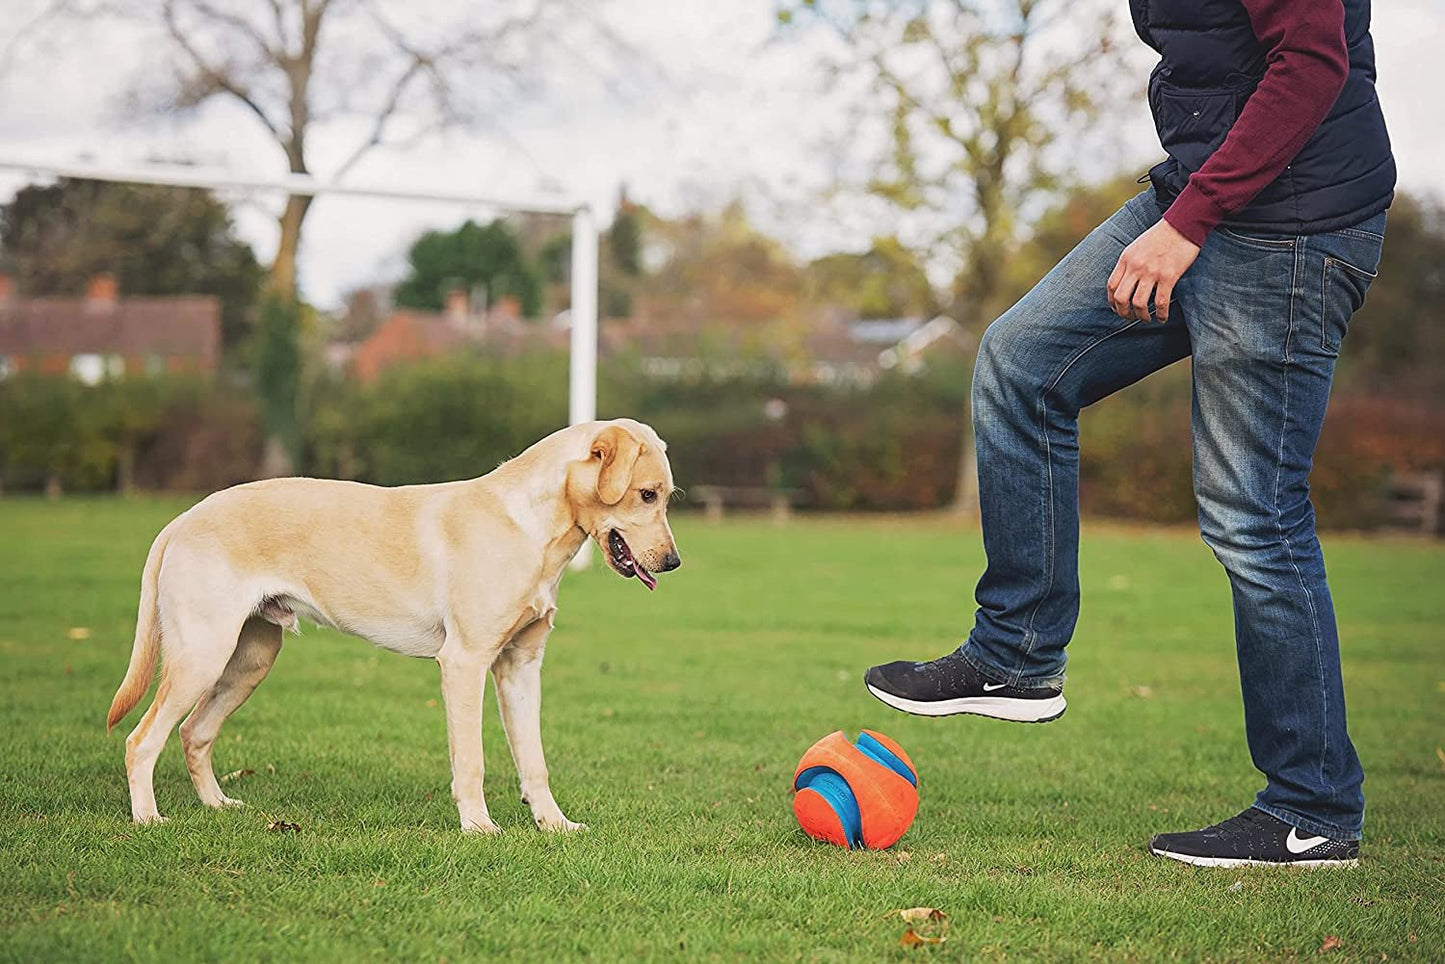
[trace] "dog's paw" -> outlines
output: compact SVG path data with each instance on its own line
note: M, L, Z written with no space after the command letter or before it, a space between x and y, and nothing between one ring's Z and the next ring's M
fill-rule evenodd
M489 819L481 820L467 820L462 822L462 831L469 833L476 833L494 836L502 833L502 829Z
M554 816L546 817L535 817L535 823L541 831L552 833L560 833L584 831L588 829L587 825L569 820L559 813Z
M138 826L151 825L158 825L169 821L169 818L163 816L158 813L152 813L144 815L133 815L133 823Z

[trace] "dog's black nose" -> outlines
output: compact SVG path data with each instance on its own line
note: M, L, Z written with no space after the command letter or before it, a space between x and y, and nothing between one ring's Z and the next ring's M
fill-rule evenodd
M681 560L679 554L674 550L667 555L663 560L660 569L663 572L669 572L681 567Z

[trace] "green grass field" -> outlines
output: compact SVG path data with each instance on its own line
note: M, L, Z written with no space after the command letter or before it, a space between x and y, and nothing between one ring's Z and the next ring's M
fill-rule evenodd
M1356 871L1204 871L1147 856L1150 833L1218 821L1249 802L1259 782L1244 748L1226 579L1193 534L1091 527L1084 535L1084 613L1072 651L1069 714L1049 726L902 717L869 698L859 678L872 661L938 655L966 628L982 556L977 532L930 518L802 521L781 529L753 520L710 526L685 516L675 526L686 565L651 594L600 569L567 577L547 661L543 726L558 801L591 831L558 838L532 829L492 706L486 724L488 798L501 838L465 837L457 830L436 669L315 628L288 639L274 673L226 728L215 752L218 772L242 771L225 789L249 802L245 811L209 812L194 796L174 737L156 772L164 827L131 827L123 771L123 731L106 736L102 720L131 648L139 571L152 536L184 503L0 499L0 959L31 961L624 959L688 957L811 960L1273 960L1314 956L1331 936L1330 960L1445 959L1445 767L1445 549L1403 541L1326 540L1341 625L1353 733L1368 774L1367 842ZM800 752L830 729L882 729L909 750L921 773L922 806L913 829L889 852L847 852L809 842L792 822L788 783ZM951 915L946 944L906 951L891 910L934 905ZM299 833L268 832L269 819L298 823Z

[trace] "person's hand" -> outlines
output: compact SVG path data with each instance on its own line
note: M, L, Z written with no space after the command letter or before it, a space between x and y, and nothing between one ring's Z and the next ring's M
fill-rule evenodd
M1179 279L1195 260L1200 249L1162 218L1125 248L1106 285L1108 299L1114 311L1125 319L1149 322L1151 295L1158 322L1163 323L1168 319L1171 294Z

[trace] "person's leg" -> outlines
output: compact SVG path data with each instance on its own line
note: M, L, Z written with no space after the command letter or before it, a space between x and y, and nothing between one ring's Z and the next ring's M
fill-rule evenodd
M1151 192L1134 198L1085 239L1017 304L987 329L979 349L972 393L983 533L988 565L976 591L978 606L974 627L958 653L929 663L899 662L871 668L864 679L875 696L898 709L931 715L966 712L1025 721L1049 720L1061 713L1065 649L1077 619L1078 477L1077 417L1082 408L1189 354L1188 333L1177 314L1166 326L1127 321L1111 312L1104 287L1123 249L1160 217Z
M1383 215L1357 228L1298 238L1250 238L1217 230L1202 251L1191 280L1177 295L1194 343L1195 483L1202 537L1226 569L1232 587L1247 736L1254 764L1269 780L1254 806L1274 820L1251 817L1253 827L1268 826L1270 835L1249 845L1259 858L1278 863L1312 850L1302 844L1320 838L1340 844L1359 839L1363 819L1362 770L1347 733L1335 618L1309 496L1308 476L1327 404L1336 356L1346 326L1378 264ZM1270 851L1273 836L1285 845Z

